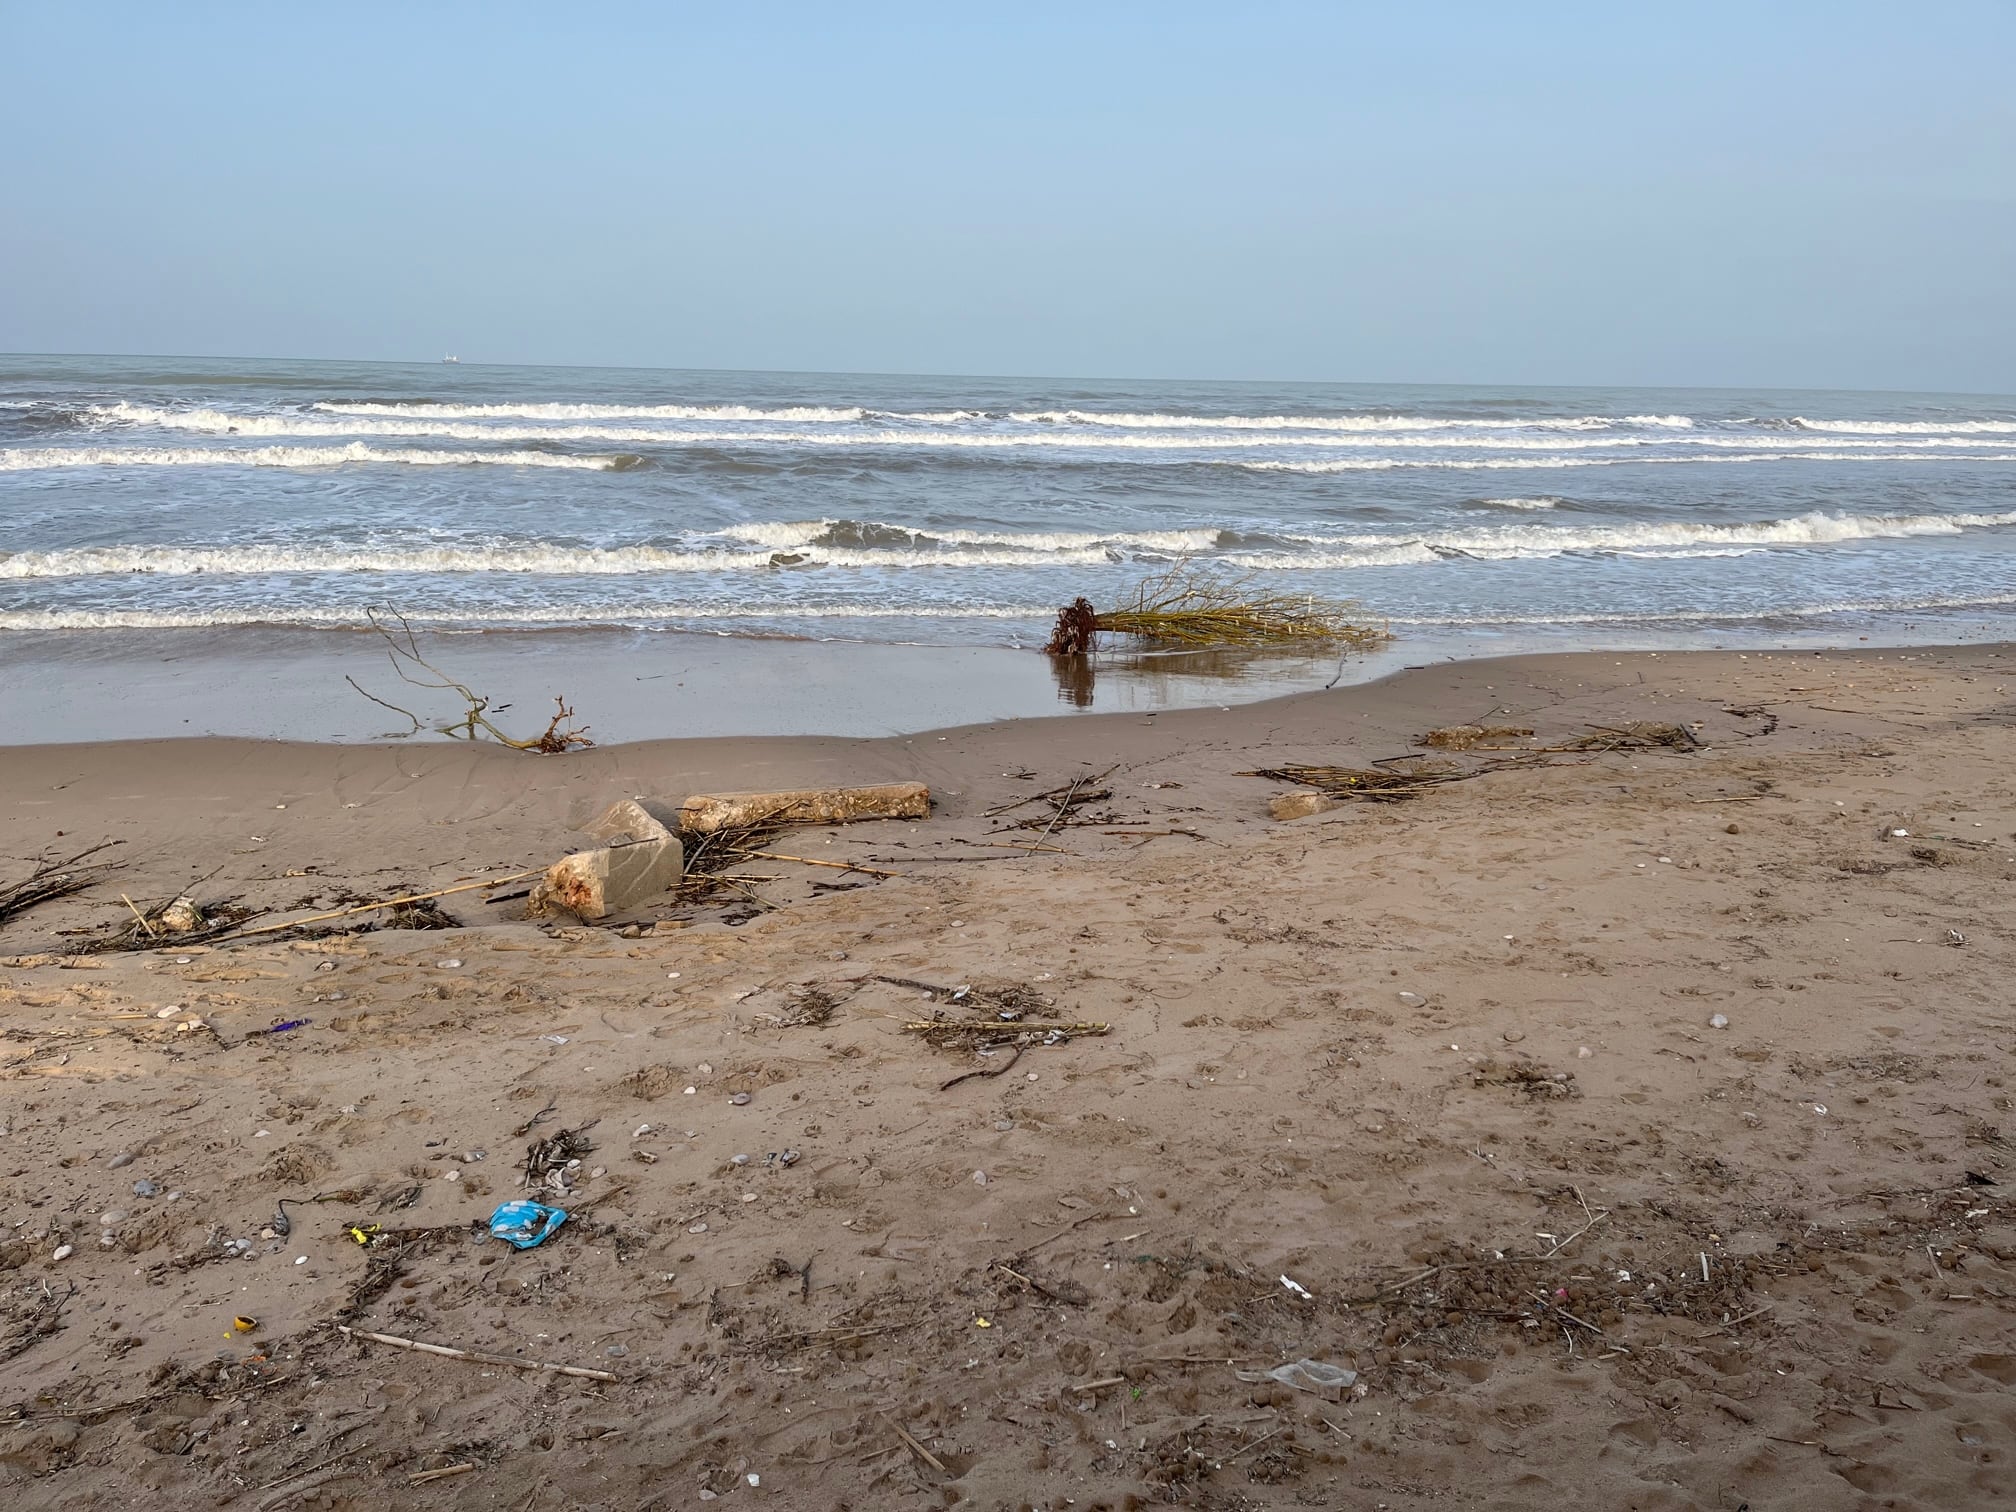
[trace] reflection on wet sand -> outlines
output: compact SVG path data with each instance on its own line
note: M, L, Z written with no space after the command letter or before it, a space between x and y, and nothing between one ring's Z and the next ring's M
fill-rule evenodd
M1109 696L1125 690L1124 704L1169 707L1185 701L1201 701L1199 685L1217 682L1240 683L1239 697L1252 697L1254 685L1271 685L1271 691L1285 692L1324 684L1340 670L1335 652L1283 653L1279 650L1215 649L1049 656L1059 701L1078 709L1093 709L1099 679L1109 678Z

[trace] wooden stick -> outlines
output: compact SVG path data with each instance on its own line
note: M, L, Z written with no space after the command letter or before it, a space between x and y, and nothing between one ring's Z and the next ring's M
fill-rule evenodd
M493 879L468 883L424 893L404 896L309 916L304 918L254 927L236 932L234 938L285 930L371 911L439 898L481 888L492 887L542 874L546 868L535 868Z
M1284 1432L1288 1425L1283 1425L1251 1441L1224 1459L1221 1463L1228 1465L1260 1445Z
M907 1448L932 1468L942 1474L947 1473L946 1466L898 1423L891 1419L889 1423Z
M408 1477L408 1486L416 1486L430 1483L434 1481L461 1475L475 1470L478 1466L473 1462L464 1462L458 1464L416 1473Z
M1079 790L1091 779L1082 776L1073 782L1065 798L1057 803L1056 810L1048 824L1038 839L1035 849L1041 850L1072 805Z
M123 893L119 896L132 913L150 938L158 938L158 933L132 902L127 894Z
M1115 1386L1127 1384L1128 1377L1124 1375L1115 1375L1075 1384L1066 1388L1068 1392L1075 1394L1089 1394Z
M737 847L727 847L736 853L753 857L862 873L881 878L899 878L900 873L873 868L849 862L839 862L808 858Z
M427 1343L413 1339L338 1325L338 1330L346 1336L385 1344L389 1346L446 1358L518 1369L542 1371L609 1382L620 1379L612 1373L582 1367L527 1360Z

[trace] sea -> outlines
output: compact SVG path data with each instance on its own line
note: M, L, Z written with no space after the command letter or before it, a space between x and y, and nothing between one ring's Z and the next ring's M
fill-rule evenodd
M1576 647L2006 637L2016 631L2016 397L1966 394L1084 380L299 361L0 356L0 653L18 632L105 647L150 631L356 630L384 610L431 630L526 638L563 630L1023 648L1040 646L1059 606L1080 596L1110 607L1144 580L1186 563L1279 592L1350 601L1406 642Z

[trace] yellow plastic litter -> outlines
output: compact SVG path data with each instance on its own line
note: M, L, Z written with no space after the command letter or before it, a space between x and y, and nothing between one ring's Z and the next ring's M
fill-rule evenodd
M354 1241L361 1246L369 1247L382 1236L382 1225L375 1223L363 1226L352 1225L346 1230Z
M233 1324L234 1330L239 1333L249 1333L255 1331L259 1326L258 1320L249 1316L239 1315L234 1317Z
M991 1322L984 1318L975 1318L975 1325L980 1328L984 1329L992 1326Z

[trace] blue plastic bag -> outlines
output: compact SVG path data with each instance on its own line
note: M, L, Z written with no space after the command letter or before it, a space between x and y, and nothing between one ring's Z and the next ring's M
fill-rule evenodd
M522 1250L536 1247L558 1230L569 1216L565 1211L529 1201L516 1200L502 1203L490 1217L490 1234Z

